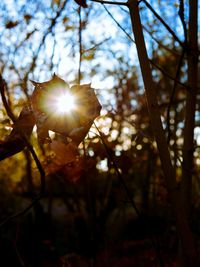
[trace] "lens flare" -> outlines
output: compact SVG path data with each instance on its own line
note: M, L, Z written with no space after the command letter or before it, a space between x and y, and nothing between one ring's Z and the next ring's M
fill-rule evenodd
M56 102L56 111L59 113L70 113L75 107L75 100L73 95L69 93L64 93L66 94L61 94L61 95L57 97Z

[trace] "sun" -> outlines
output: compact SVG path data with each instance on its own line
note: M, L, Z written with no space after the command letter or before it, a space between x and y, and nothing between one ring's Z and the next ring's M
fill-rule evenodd
M75 99L73 95L68 92L66 93L64 93L58 96L57 95L56 102L56 112L61 113L70 113L73 109L74 111L75 105L76 107L75 103Z

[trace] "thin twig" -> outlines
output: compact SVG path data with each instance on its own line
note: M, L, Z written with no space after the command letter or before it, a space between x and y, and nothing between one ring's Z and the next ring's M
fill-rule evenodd
M16 122L16 119L8 104L5 94L5 88L7 88L7 86L1 74L0 75L0 90L2 101L3 103L8 116L9 116L14 123Z
M142 27L145 31L146 32L150 35L153 40L158 44L158 46L164 49L170 53L171 53L177 56L177 55L180 56L180 52L179 54L178 52L173 50L169 48L160 41L154 37L152 33L148 30L146 26L142 25Z
M79 20L79 29L78 33L79 41L79 58L78 75L78 85L80 85L82 76L81 69L82 62L83 52L82 35L82 22L81 11L81 7L80 5L78 10ZM86 153L85 142L83 139L83 148L84 156L86 156Z
M81 11L81 7L80 5L78 9L79 23L79 28L78 32L79 42L79 59L78 74L78 85L80 85L81 81L81 73L82 57L82 22Z
M166 46L157 39L153 35L147 28L143 23L142 26L142 27L151 37L160 47L173 54L178 55L180 54L176 51L174 51ZM129 14L129 11L120 6L120 9L127 14Z
M171 133L170 124L170 111L172 103L174 98L175 92L177 85L176 79L177 80L178 80L180 75L180 72L184 57L186 51L183 49L178 65L177 71L176 73L175 80L172 92L169 103L167 111L167 133L168 131L167 141L169 144L170 140ZM185 41L184 39L185 45L186 48L187 44L187 28L184 17L184 1L182 0L178 1L180 2L179 12L178 12L180 19L182 23L184 33Z
M20 264L22 267L26 267L26 266L23 259L22 258L18 249L17 242L18 244L18 239L19 231L20 229L19 228L19 224L18 222L17 226L15 238L14 242L15 250L17 255L18 261L19 259Z
M134 44L135 42L134 40L131 36L131 35L126 32L126 31L119 23L114 17L111 13L107 8L103 2L103 6L106 11L108 14L113 20L117 25L125 34Z
M98 132L101 140L104 146L107 153L108 157L114 168L116 172L118 178L121 183L128 198L128 200L131 204L135 211L138 218L143 218L143 215L137 207L137 206L125 181L122 175L119 170L117 165L109 149L104 140L104 137L100 130L98 128L95 122L94 121L94 125ZM157 237L149 237L149 241L150 240L155 251L155 253L159 261L161 267L164 267L164 265L160 251L160 249L158 245L158 241ZM148 228L148 220L146 223L146 227Z
M184 2L183 0L179 0L179 2L180 4L178 13L181 21L182 23L184 33L185 43L186 45L187 41L187 28L185 20L184 11Z
M84 50L83 52L86 53L92 50L94 50L98 47L102 45L104 43L110 40L112 38L110 37L109 37L105 39L100 42L89 48Z
M24 78L25 83L28 79L28 74L33 71L34 67L35 69L36 62L37 60L42 47L43 46L48 35L53 32L53 30L56 24L57 20L60 16L66 5L68 1L66 0L62 3L62 4L59 10L57 11L55 16L51 19L51 23L44 34L35 54L33 57L33 59L28 71L27 72Z
M188 89L188 85L181 82L177 79L173 77L169 74L162 68L157 64L152 61L154 60L149 59L149 60L151 64L152 65L157 69L161 71L164 75L178 84L184 87L184 88Z
M167 141L169 145L171 135L170 122L170 111L174 98L177 85L177 80L179 79L181 68L183 61L185 53L185 50L183 50L179 61L177 69L176 74L174 81L174 85L172 91L169 102L167 109L167 117L166 121L167 127L167 134L168 132Z
M146 0L142 0L143 3L144 1L144 3L151 11L154 15L164 26L173 37L183 48L184 46L184 45L180 40L175 33L164 20L152 7Z
M116 2L110 1L104 0L106 1L96 0L90 0L93 2L97 2L103 4L119 5L128 6L128 3L126 2Z
M151 64L152 65L170 79L174 81L178 84L186 88L188 88L188 86L182 83L177 79L176 79L169 74L157 64L152 61L154 60L149 59L149 60ZM131 36L131 35L126 32L126 31L118 22L113 16L111 13L103 3L103 5L108 14L114 21L117 25L126 35L133 43L135 43L134 39Z
M141 215L141 213L137 207L135 201L134 201L132 196L129 190L127 185L126 184L122 175L120 172L114 159L110 152L110 151L104 139L104 137L103 135L97 126L95 122L94 121L94 125L98 132L102 142L104 146L107 153L108 157L114 168L116 172L117 176L123 187L126 193L128 198L134 209L138 217L142 216Z

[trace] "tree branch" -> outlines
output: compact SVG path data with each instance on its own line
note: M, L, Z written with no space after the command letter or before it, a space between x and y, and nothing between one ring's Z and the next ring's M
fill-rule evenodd
M103 2L103 6L106 11L108 14L113 20L117 25L125 34L134 44L135 42L134 40L131 36L131 35L126 32L126 31L119 23L114 17L111 13L107 8Z
M184 45L180 40L175 33L168 25L158 14L146 0L142 0L141 2L145 2L144 3L151 11L155 16L164 26L173 37L183 48L184 46Z
M78 41L79 45L79 58L78 73L78 85L80 85L81 81L81 73L82 57L83 53L82 44L82 22L81 11L81 7L80 5L78 9L79 23L79 27L78 31L79 43Z
M164 130L162 125L160 113L157 101L157 98L155 84L153 80L150 64L148 57L144 38L142 28L138 4L138 0L129 0L129 7L133 31L135 39L143 80L145 88L146 96L151 123L158 149L159 154L168 192L176 222L177 230L182 246L185 257L186 262L188 267L197 267L197 257L194 245L192 234L188 223L185 206L183 204L181 197L180 190L178 190L177 185L174 168L173 167L166 139Z
M20 133L24 139L25 143L31 154L35 162L40 174L41 185L39 194L35 197L33 201L23 210L15 214L10 216L0 223L0 227L11 220L23 215L29 211L35 204L36 203L40 200L44 193L45 189L45 173L39 159L38 158L32 146L29 142L27 137L23 132L23 130L21 130ZM16 119L9 106L6 99L4 90L6 84L2 77L1 73L0 75L0 90L2 98L3 103L7 113L14 123L16 123Z
M167 127L167 134L168 132L167 141L169 145L171 135L170 122L170 110L174 99L176 88L178 83L177 82L179 78L182 65L185 53L185 51L184 49L179 60L178 66L177 68L176 75L174 80L174 84L170 98L169 103L167 109L167 117L166 121Z
M116 2L110 1L104 0L106 1L98 0L92 0L90 1L95 2L103 4L119 5L128 6L127 2Z

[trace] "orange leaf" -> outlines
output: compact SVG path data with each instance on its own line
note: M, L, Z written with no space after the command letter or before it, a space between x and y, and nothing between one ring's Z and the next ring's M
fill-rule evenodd
M60 165L67 164L70 162L75 160L77 156L79 156L78 150L77 146L76 146L71 143L67 144L62 143L64 142L54 140L50 145L51 150L54 152L55 156L55 161Z
M52 174L58 172L62 173L64 178L69 181L74 182L75 182L80 179L81 175L83 171L83 160L80 155L79 155L77 146L76 146L72 143L66 144L60 141L53 141L50 145L51 151L54 153L52 157L44 164L44 168L46 172L47 175Z

